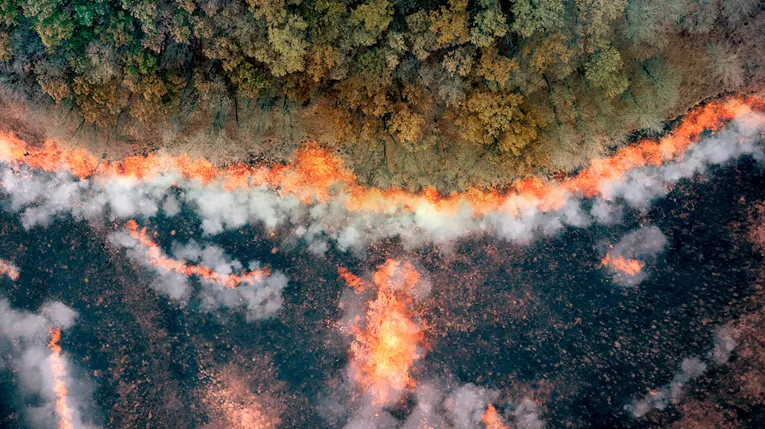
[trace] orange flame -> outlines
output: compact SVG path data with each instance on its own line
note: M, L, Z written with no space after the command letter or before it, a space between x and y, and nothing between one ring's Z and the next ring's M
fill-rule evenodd
M413 210L421 204L428 204L443 212L456 212L463 203L472 207L474 214L479 215L488 211L501 210L516 213L521 209L533 207L546 211L560 208L565 204L567 195L577 194L589 197L598 195L603 182L617 179L633 168L649 165L657 165L677 157L699 140L705 130L715 131L737 116L750 112L765 110L765 100L759 95L726 98L708 103L693 110L684 117L681 125L670 134L657 141L644 140L635 145L620 149L613 156L594 161L578 175L554 182L532 177L516 181L510 191L470 189L464 192L444 196L432 188L425 188L419 195L396 188L381 190L358 184L354 174L344 166L341 160L315 143L309 143L296 152L294 162L288 165L266 166L237 165L219 168L204 160L193 160L186 156L132 156L117 162L101 161L81 148L65 148L50 140L40 148L31 147L11 134L0 134L0 162L25 163L31 167L47 171L66 170L81 178L96 176L106 178L124 178L132 180L149 180L158 174L172 169L179 170L184 177L204 183L220 179L226 190L266 185L284 195L292 195L305 202L329 200L335 191L344 191L346 209L353 211L386 212L393 209Z
M19 275L18 268L12 264L0 258L0 275L4 274L8 275L10 279L14 281L18 279Z
M364 281L350 272L350 271L343 267L339 267L338 270L338 275L345 281L347 285L353 288L357 293L362 293L365 289L365 285Z
M495 408L492 404L488 404L487 408L482 417L481 422L485 425L486 429L510 429L502 421Z
M73 429L71 410L67 404L67 398L68 392L64 378L66 375L66 370L65 365L61 357L61 348L58 343L61 335L60 328L50 328L51 341L47 344L52 353L49 359L50 364L50 368L54 378L54 384L53 389L56 395L56 403L55 408L60 420L58 429Z
M243 283L251 283L263 281L265 277L270 276L270 269L266 267L247 272L243 271L239 274L222 275L205 266L189 264L183 261L170 258L164 254L157 244L152 241L146 234L146 227L139 229L137 224L134 220L130 220L125 224L129 234L141 244L147 251L150 263L167 271L175 272L189 277L195 275L221 285L228 288L234 288Z
M373 395L375 404L387 403L396 392L413 387L415 383L410 374L410 369L415 360L422 357L417 350L424 337L422 328L412 320L410 294L419 278L419 274L410 263L402 263L389 259L374 275L374 282L377 289L377 299L367 305L366 323L362 330L354 326L353 333L355 338L351 346L351 367L357 379L364 388ZM352 274L350 286L359 285L355 280L362 281Z
M602 266L606 266L629 275L634 276L641 272L645 264L645 262L633 259L627 259L621 256L613 257L608 252L605 257L601 261Z

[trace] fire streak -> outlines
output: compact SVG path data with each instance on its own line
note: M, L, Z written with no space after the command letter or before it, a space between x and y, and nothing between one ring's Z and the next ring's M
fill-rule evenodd
M196 275L207 280L220 284L228 288L235 288L243 283L251 283L263 281L266 277L270 275L270 269L266 267L247 272L243 271L239 274L222 275L205 266L189 264L184 261L173 259L165 255L156 243L153 242L146 234L146 227L140 229L134 220L129 220L126 224L126 228L131 236L135 239L147 250L150 262L155 266L170 271L179 273L188 276Z
M338 275L351 287L357 292L355 293L362 293L365 289L365 285L364 281L350 272L350 271L343 267L339 267L338 270Z
M351 345L351 366L354 377L365 389L373 395L375 403L382 404L395 399L394 395L404 389L413 387L415 383L410 374L410 369L414 361L423 356L417 351L423 339L423 329L412 320L411 301L412 289L419 279L419 274L410 263L389 260L374 274L374 283L377 289L377 299L367 304L366 318L364 327L355 326L352 330L355 339ZM347 273L351 276L343 276L353 289L366 286L357 276Z
M54 378L54 384L53 389L56 396L56 403L55 408L60 420L58 429L73 429L71 410L67 404L67 398L68 392L64 378L66 375L66 370L65 365L61 357L61 348L58 343L61 333L59 328L50 328L51 339L48 346L52 352L49 358L50 368Z
M489 404L481 420L481 422L485 425L486 429L509 429L502 421L495 408L492 404Z
M627 259L621 256L612 257L608 252L601 262L602 266L609 267L613 269L629 275L634 276L641 272L645 264L645 262L633 259Z
M17 267L11 263L8 262L0 258L0 275L5 274L13 281L17 280L19 276L19 272Z
M676 130L658 141L645 140L636 145L624 147L608 158L593 161L585 170L574 176L555 182L533 177L517 181L509 192L474 189L446 196L440 195L434 188L425 188L419 195L396 188L381 190L360 185L351 171L344 167L342 161L314 143L308 144L297 151L295 161L288 165L266 166L235 165L219 169L205 160L193 160L187 156L174 157L163 155L132 156L116 162L102 161L81 148L65 148L53 141L48 141L40 148L32 147L12 135L0 135L0 160L16 164L24 163L33 168L49 171L66 170L81 178L120 178L137 181L147 181L164 171L177 170L185 177L205 184L219 179L226 190L262 186L270 187L283 195L292 195L304 202L327 202L335 192L342 194L347 209L353 211L385 212L398 209L413 211L422 204L429 204L444 212L456 212L462 204L468 204L476 215L491 211L500 210L514 214L523 209L533 207L547 211L561 208L565 204L567 195L575 194L590 197L599 195L602 183L619 178L633 168L649 165L657 165L676 158L698 141L705 130L715 131L737 116L752 112L765 110L765 100L761 96L730 97L708 103L689 112Z

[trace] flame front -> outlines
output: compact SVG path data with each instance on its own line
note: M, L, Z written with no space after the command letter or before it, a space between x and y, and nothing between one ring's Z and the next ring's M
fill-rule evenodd
M383 404L395 399L394 394L416 385L409 371L414 361L422 357L418 350L424 337L422 328L412 320L411 293L419 278L419 274L410 263L402 263L390 259L374 274L374 282L377 289L377 295L375 300L367 304L366 320L363 327L353 327L354 340L351 346L351 368L356 380L366 391L371 393L376 404ZM361 279L351 275L349 283L355 289L360 286Z
M140 229L134 220L129 220L126 224L126 228L131 237L137 240L143 248L147 250L150 263L155 266L165 270L175 272L189 277L195 275L228 288L235 288L243 283L252 283L261 281L270 274L270 269L266 267L247 272L243 271L239 274L222 275L205 266L199 265L189 264L183 261L170 258L164 254L157 244L152 241L146 234L146 227Z
M476 215L498 210L515 213L525 208L535 208L546 211L561 208L565 203L568 195L575 194L591 197L601 194L601 186L606 182L617 179L633 168L649 165L659 165L678 156L699 140L703 132L716 130L738 116L754 111L765 111L765 101L760 95L728 98L708 103L693 110L684 117L681 125L670 134L657 141L646 140L619 150L611 157L594 161L579 174L554 183L534 177L517 181L509 192L474 189L446 196L440 195L434 188L426 188L420 193L407 192L397 188L382 190L360 185L352 172L345 167L340 159L314 143L307 144L296 152L294 162L288 165L264 166L235 165L219 169L205 160L193 160L186 156L179 157L150 155L129 157L117 162L101 161L81 148L69 149L49 140L40 148L31 147L11 134L0 134L0 161L18 164L24 163L33 168L49 171L66 170L80 178L97 177L109 179L117 178L146 181L165 171L177 170L185 177L205 184L218 179L226 189L268 186L283 195L292 195L304 202L325 202L332 197L334 188L341 193L346 209L353 211L386 212L393 210L413 211L422 204L428 204L443 212L457 212L462 204L468 204Z
M50 331L51 338L48 346L52 352L49 358L50 368L54 378L54 384L53 389L56 396L56 403L55 407L59 418L59 422L58 429L73 429L71 410L67 404L67 398L68 392L65 381L66 371L65 364L61 357L61 348L59 342L61 333L59 328L51 328Z
M627 259L621 256L612 257L610 253L607 253L605 257L601 261L602 266L608 267L631 276L634 276L641 272L645 264L645 262L633 259Z
M0 258L0 275L4 274L8 276L13 281L17 280L19 276L19 272L17 267L10 263Z
M495 408L492 404L488 404L487 408L482 417L481 422L485 425L486 429L510 429L502 421Z

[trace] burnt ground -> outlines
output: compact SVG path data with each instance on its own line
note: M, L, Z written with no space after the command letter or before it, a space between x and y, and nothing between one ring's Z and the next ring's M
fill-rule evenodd
M183 306L151 290L152 273L134 263L105 239L113 225L95 225L62 216L52 226L25 231L16 216L0 211L0 256L17 264L22 274L17 282L0 278L0 294L8 298L14 308L35 311L45 300L60 300L80 313L76 325L63 334L61 344L66 354L93 383L94 421L109 428L175 428L214 427L214 412L205 397L211 379L228 367L258 375L248 382L254 391L266 391L276 404L283 428L332 427L317 411L318 397L338 380L347 363L347 341L338 334L334 324L341 316L340 299L345 287L337 277L338 265L359 273L370 272L388 256L411 258L433 284L432 295L420 304L421 315L428 323L428 351L413 369L416 379L448 378L503 390L506 397L534 397L549 427L615 428L664 427L693 427L693 421L707 421L723 427L765 427L764 395L745 383L757 376L756 354L742 347L756 347L762 303L763 254L746 238L752 223L752 208L765 200L765 171L748 159L714 169L703 178L682 182L647 212L627 211L623 223L614 227L568 228L556 236L523 247L487 237L463 238L448 252L426 247L407 255L396 239L380 243L361 257L329 249L325 258L318 258L300 246L281 246L281 235L269 236L257 225L210 238L239 261L258 259L289 276L283 309L272 319L248 322L239 310L202 311L194 300ZM622 406L671 380L685 356L702 356L711 349L713 329L728 322L749 329L727 365L712 368L687 387L686 397L677 405L636 420L625 413ZM650 277L634 289L618 286L599 265L605 245L615 243L626 233L648 224L659 227L670 243L646 269ZM187 207L180 216L150 220L159 244L168 250L172 241L201 237L199 221ZM0 425L23 428L22 404L15 401L13 373L0 372ZM404 419L415 405L410 396L395 408L394 416Z

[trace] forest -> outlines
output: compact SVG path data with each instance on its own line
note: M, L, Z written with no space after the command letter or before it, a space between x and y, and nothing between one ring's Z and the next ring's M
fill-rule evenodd
M529 173L552 176L578 169L589 160L639 136L661 134L669 121L705 99L729 92L760 90L765 79L765 1L757 0L235 0L0 0L0 117L4 131L80 144L105 157L162 150L204 157L217 164L240 162L286 162L298 146L312 140L338 153L363 183L383 188L398 186L414 190L429 184L444 192L471 187L501 187Z

